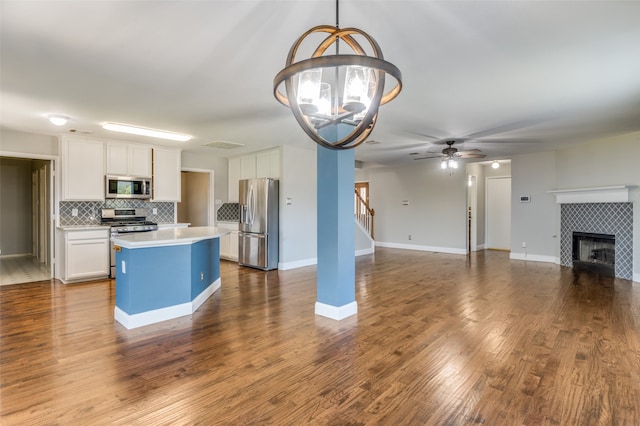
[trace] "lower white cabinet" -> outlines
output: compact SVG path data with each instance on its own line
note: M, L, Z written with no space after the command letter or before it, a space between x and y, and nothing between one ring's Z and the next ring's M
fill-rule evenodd
M220 258L235 261L239 260L238 259L238 222L218 222L217 226L220 228L225 228L230 230L230 233L220 238Z
M104 229L74 230L65 231L65 260L64 281L80 281L109 276L110 262L109 228Z

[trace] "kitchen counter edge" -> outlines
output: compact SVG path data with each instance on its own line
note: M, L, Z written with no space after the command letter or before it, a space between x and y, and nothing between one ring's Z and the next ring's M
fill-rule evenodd
M117 245L130 249L192 244L207 239L218 238L231 232L227 229L215 227L188 227L186 228L167 228L149 232L133 233L114 236L110 239Z

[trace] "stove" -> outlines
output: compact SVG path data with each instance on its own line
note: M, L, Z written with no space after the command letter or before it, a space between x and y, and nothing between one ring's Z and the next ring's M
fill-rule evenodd
M114 236L129 233L154 231L158 229L157 223L146 220L147 211L143 209L114 208L110 209L101 209L101 224L110 226L111 236ZM113 241L111 242L110 259L110 277L115 279L115 253Z
M111 225L111 234L118 233L143 232L149 231L153 231L158 229L157 223L146 220L147 211L144 209L136 209L115 208L111 209L101 209L101 223L104 225Z

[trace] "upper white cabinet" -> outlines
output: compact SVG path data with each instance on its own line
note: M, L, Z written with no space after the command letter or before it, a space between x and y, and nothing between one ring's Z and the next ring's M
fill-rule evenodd
M242 179L256 178L260 178L264 177L278 179L280 178L280 149L276 148L271 150L245 155L239 157L229 158L228 163L228 202L238 202L239 195L238 181Z
M256 154L256 177L260 178L264 177L278 179L280 174L280 150L278 149L268 151L259 153Z
M151 146L136 144L132 144L117 142L106 142L106 157L107 163L106 168L107 174L114 175L121 175L139 177L151 177L152 173L152 150Z
M228 159L228 202L239 202L239 187L238 182L240 179L240 158L238 157Z
M256 177L256 155L252 154L253 155L247 155L240 157L240 165L241 163L240 172L240 179L248 179Z
M153 147L153 201L166 201L179 202L181 199L181 150L177 149L161 147Z
M83 201L104 201L105 175L104 146L102 141L85 138L73 138L64 136L61 141L62 165L62 200Z

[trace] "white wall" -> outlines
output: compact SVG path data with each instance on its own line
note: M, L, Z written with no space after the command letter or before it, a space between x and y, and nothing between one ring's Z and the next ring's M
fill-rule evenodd
M279 269L286 269L315 264L317 263L317 157L315 145L310 143L308 148L301 148L289 146L282 146L282 154L280 188L280 250ZM286 199L291 199L291 204L287 205Z
M224 202L228 199L228 163L226 158L217 156L213 153L193 152L187 152L183 150L181 156L181 167L184 169L192 168L193 169L201 169L214 170L214 195L216 200L220 200ZM216 208L221 206L217 203Z
M52 156L58 156L58 138L54 136L50 136L37 134L19 132L6 129L0 129L0 151L9 156L11 152L26 154L35 154L34 158L40 158L39 155Z
M514 156L512 160L512 207L511 258L522 259L559 262L559 210L555 202L555 197L547 192L555 188L556 175L555 152L544 152L531 154ZM530 203L520 203L520 196L530 196ZM522 242L526 243L527 247L522 249Z
M415 164L389 167L371 168L357 171L356 180L368 180L370 187L370 205L376 211L375 222L376 245L421 250L432 250L456 253L466 253L466 193L467 177L464 166L451 175L440 169L439 162L426 161ZM404 200L408 201L408 205L403 205Z

